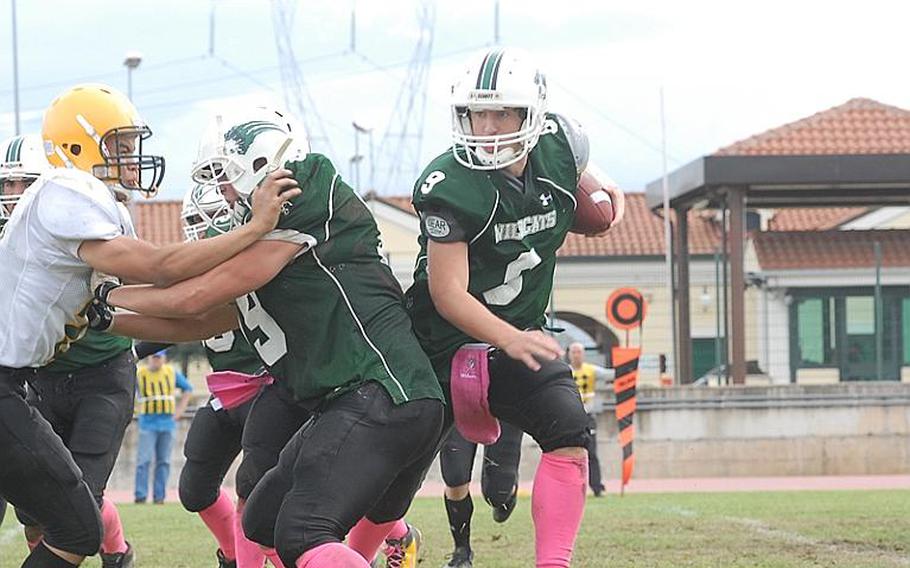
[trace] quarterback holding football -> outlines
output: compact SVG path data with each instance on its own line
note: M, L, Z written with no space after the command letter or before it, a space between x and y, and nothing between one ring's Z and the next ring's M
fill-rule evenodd
M589 214L602 209L610 214L585 216L594 220L575 227L578 232L597 235L622 220L624 196L610 181L590 181L588 136L572 119L547 112L547 87L544 75L523 53L512 49L494 49L473 57L451 87L452 148L431 161L415 184L412 201L421 218L420 251L408 300L415 332L441 380L453 393L460 360L489 369L488 407L494 419L501 419L531 435L544 451L534 482L531 513L535 524L537 567L568 566L583 513L587 472L587 436L586 415L568 366L558 359L563 352L557 342L542 331L552 286L557 251L575 222L580 199ZM483 365L461 355L477 342L490 346ZM456 548L450 567L471 567L472 558ZM583 175L590 190L578 190ZM467 519L450 519L453 528Z

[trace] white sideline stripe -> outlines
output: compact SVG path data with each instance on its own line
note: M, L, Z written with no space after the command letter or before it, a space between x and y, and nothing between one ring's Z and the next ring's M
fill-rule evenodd
M862 543L854 546L827 542L810 537L797 532L773 527L766 522L751 518L724 516L721 519L738 525L749 530L756 535L775 542L784 541L789 544L807 546L822 550L826 550L832 554L846 554L862 558L866 560L872 559L882 561L887 561L894 566L910 566L910 558L888 550L871 547L867 549L862 548ZM652 510L687 518L696 518L701 516L699 512L682 506L670 505L666 506L654 506Z

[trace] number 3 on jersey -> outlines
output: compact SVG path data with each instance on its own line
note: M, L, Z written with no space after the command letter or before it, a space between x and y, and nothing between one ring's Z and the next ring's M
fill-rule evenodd
M277 323L263 308L255 292L251 292L243 298L239 298L236 302L245 326L251 333L247 335L263 362L267 365L273 365L287 353L286 336ZM260 331L256 334L256 330Z
M534 248L522 253L507 265L504 274L504 282L500 285L483 292L484 301L490 305L503 306L507 305L520 295L523 287L523 273L539 265L542 260Z

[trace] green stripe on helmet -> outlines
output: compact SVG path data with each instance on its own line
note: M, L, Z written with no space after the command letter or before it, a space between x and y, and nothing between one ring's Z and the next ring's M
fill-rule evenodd
M6 158L6 162L20 162L21 160L20 156L21 152L21 148L24 140L24 136L16 136L11 142L7 150Z
M492 89L494 70L498 64L502 56L502 50L496 50L487 57L483 68L481 86L482 89Z

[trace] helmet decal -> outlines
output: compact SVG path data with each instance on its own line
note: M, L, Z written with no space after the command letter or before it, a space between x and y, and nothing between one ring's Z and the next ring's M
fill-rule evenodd
M279 126L273 123L265 121L250 121L231 127L225 134L225 152L231 154L246 154L256 137L260 134L266 131L272 130L284 132Z

